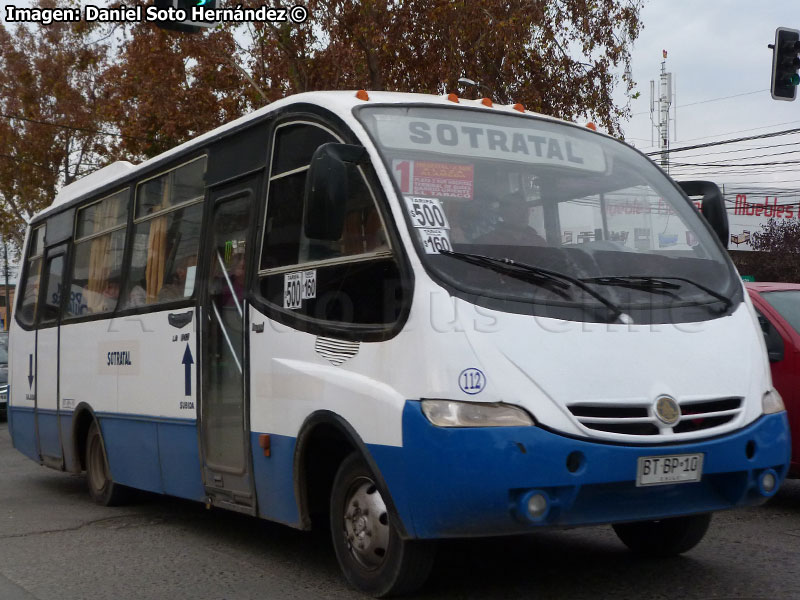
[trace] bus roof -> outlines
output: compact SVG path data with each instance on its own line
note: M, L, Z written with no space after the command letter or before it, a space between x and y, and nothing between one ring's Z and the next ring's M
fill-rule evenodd
M199 146L291 104L303 103L314 104L328 109L337 114L351 126L356 124L352 114L352 107L366 105L370 103L391 104L423 104L447 106L452 107L455 103L446 95L438 95L392 92L368 92L369 99L365 101L358 98L355 90L341 91L307 92L286 97L198 136L137 165L124 161L118 161L88 175L62 188L51 205L33 216L33 221L91 194L94 191L118 179L146 171L152 166L180 153ZM516 115L522 114L512 105L500 105L486 106L479 100L471 100L459 98L458 105L494 111L510 112ZM561 120L546 115L525 111L526 115L533 115L555 121Z

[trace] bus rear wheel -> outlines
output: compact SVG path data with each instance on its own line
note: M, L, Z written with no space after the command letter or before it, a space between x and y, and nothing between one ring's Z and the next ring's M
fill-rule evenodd
M694 547L701 541L708 529L711 519L711 514L705 514L668 518L659 520L628 523L614 524L613 529L621 541L632 551L646 556L663 557L673 556L686 552Z
M87 436L85 461L87 480L90 497L98 504L105 506L114 506L123 504L130 500L132 493L131 489L113 482L111 477L101 432L98 424L95 420L90 427Z
M330 508L330 522L334 549L340 566L347 580L356 588L377 597L410 593L422 586L429 574L433 563L434 547L431 541L403 540L393 525L385 502L376 484L374 475L361 457L354 452L342 462L334 479Z

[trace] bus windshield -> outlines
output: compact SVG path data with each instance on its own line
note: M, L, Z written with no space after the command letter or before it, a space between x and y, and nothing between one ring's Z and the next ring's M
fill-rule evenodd
M430 271L459 293L520 303L567 307L592 306L604 312L610 304L625 312L694 306L692 318L731 308L736 280L721 247L701 220L696 209L650 160L617 140L578 127L541 118L454 107L380 106L360 108L356 113L377 146L399 192L418 252Z

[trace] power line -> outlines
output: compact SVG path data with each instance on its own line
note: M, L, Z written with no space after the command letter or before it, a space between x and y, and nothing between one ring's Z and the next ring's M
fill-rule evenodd
M683 151L728 144L759 139L763 139L796 133L800 133L800 128L796 128L786 130L744 137L705 143L654 152L646 153L647 156L660 155L664 153L682 152Z
M685 156L682 158L705 157L712 155L718 155L744 152L792 146L800 146L800 142L789 142L791 143L768 145L770 146L750 146L743 148L730 150L726 150L707 152L699 154ZM800 149L788 152L786 153L796 152L800 152ZM742 157L745 158L754 158L752 157ZM730 159L734 161L739 159Z
M725 100L733 98L751 95L768 91L770 91L766 89L743 93L741 93L728 96L708 99L690 103L676 106L676 108L682 108L702 104L719 101ZM650 111L642 111L640 112L634 113L630 116L636 116L646 114L650 114Z
M783 122L779 123L740 130L736 130L707 136L703 136L695 138L691 138L683 141L685 142L694 141L704 139L708 139L714 137L718 137L722 135L725 135L737 133L741 133L774 127L792 124L796 123L800 123L800 121L796 120L795 121Z

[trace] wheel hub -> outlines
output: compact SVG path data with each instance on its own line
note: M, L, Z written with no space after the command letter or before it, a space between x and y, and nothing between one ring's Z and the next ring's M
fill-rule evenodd
M379 567L383 562L385 558L389 540L389 531L388 516L385 504L380 494L372 481L365 479L360 479L352 486L345 505L344 524L345 535L350 552L359 563L366 567L371 569Z

